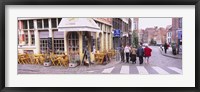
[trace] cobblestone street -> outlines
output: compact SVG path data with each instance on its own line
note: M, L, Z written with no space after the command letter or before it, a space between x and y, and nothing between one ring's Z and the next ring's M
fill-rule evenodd
M164 56L166 55L161 54L162 52L158 46L152 46L149 48L152 48L152 55L150 58L150 63L148 64L143 63L142 65L139 65L139 59L137 58L136 64L132 64L131 62L127 63L123 63L118 61L115 60L117 59L112 59L111 62L105 65L92 64L91 66L83 66L83 65L72 68L60 66L55 66L45 67L42 65L31 65L25 64L27 65L18 64L18 74L182 74L182 59L178 59L170 57ZM168 53L170 53L169 51Z

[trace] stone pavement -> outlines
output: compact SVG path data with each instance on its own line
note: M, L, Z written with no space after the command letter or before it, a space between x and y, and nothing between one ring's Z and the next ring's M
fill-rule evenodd
M174 58L178 59L182 59L182 52L178 53L180 54L173 55L172 50L172 49L173 48L169 47L166 54L164 51L164 47L162 52L162 49L159 47L161 54L165 56Z
M26 65L18 64L18 74L83 74L87 73L87 74L89 73L90 75L90 73L86 71L96 71L101 70L107 68L109 68L116 65L117 64L121 62L117 61L115 60L117 59L112 59L108 64L104 65L97 64L93 64L89 66L80 65L74 68L72 68L61 66L52 66L46 67L42 65L24 64Z

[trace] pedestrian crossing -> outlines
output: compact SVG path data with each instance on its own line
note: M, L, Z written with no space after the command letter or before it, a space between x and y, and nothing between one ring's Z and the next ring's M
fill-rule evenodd
M122 66L121 70L120 71L121 74L129 74L129 66Z
M149 74L147 70L146 70L144 66L137 66L137 68L139 72L139 74Z
M104 70L100 73L105 74L113 74L111 73L120 74L139 74L144 75L151 74L161 74L165 75L170 74L182 74L182 69L180 69L176 67L166 67L152 66L148 65L150 66L145 66L137 65L139 66L135 65L136 66L130 65L124 65L120 66L115 66L110 68L102 69ZM133 71L137 71L138 72L133 72ZM152 71L156 71L153 73L152 72ZM116 71L117 70L119 71Z

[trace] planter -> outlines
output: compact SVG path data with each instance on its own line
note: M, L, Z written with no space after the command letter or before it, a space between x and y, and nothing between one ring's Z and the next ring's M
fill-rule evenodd
M51 62L44 62L44 66L47 67L51 65Z
M69 65L69 67L73 68L79 65L78 64L77 62L70 62Z

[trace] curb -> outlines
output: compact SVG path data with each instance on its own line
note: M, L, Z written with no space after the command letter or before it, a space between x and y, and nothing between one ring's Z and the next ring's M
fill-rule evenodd
M165 56L177 59L182 59L182 57L180 58L181 57L177 57L169 55L164 54L160 48L159 49L160 51L163 56Z
M120 61L110 61L112 62L116 62L112 64L108 63L107 65L101 65L101 67L94 69L96 68L90 68L85 70L87 71L96 70L109 68L114 66L120 63Z

